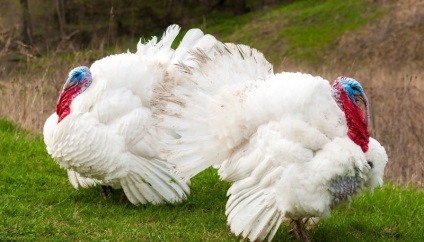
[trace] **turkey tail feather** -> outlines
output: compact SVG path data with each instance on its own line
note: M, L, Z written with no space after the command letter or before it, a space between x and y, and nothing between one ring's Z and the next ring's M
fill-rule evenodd
M83 177L78 173L69 169L67 171L69 180L72 185L75 189L76 189L80 188L78 187L87 188L95 186L101 182L97 180L85 177Z
M149 202L155 204L166 202L172 203L175 202L179 202L185 199L189 193L189 187L181 178L173 174L168 164L163 161L157 160L152 161L139 157L136 158L141 160L135 164L126 176L121 179L121 184L130 202L136 204Z
M249 82L253 82L264 79L273 73L272 66L259 51L243 45L223 44L210 35L201 36L200 30L192 30L187 33L188 37L183 39L182 46L177 49L174 55L179 61L172 72L161 86L155 90L156 95L153 103L153 107L162 127L170 127L183 138L176 141L169 141L164 152L168 159L176 164L176 172L181 176L189 179L208 167L215 164L220 164L234 146L244 134L239 132L241 127L232 127L240 122L240 115L234 112L234 105L239 105L235 99L226 100L222 93Z
M240 191L237 193L231 194L226 206L226 212L228 224L230 225L232 232L237 235L241 235L248 238L252 241L263 241L267 236L269 241L272 239L279 227L283 219L283 216L276 206L269 203L266 193L257 185L250 188Z

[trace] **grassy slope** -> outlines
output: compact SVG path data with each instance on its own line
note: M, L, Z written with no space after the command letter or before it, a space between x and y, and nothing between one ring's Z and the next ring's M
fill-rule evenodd
M80 190L74 190L67 180L66 172L58 167L47 154L41 137L32 135L19 130L8 121L0 120L0 194L0 241L10 240L55 239L80 240L87 241L104 239L113 240L169 241L176 240L185 241L216 240L216 238L226 238L228 233L225 223L225 215L221 212L227 184L218 183L216 174L210 171L203 174L203 179L193 181L193 186L196 188L190 201L180 205L146 206L136 207L129 204L119 202L120 191L111 199L105 200L101 197L99 188ZM207 194L215 194L208 198Z
M130 204L118 202L120 193L116 192L111 199L106 200L101 197L99 188L80 190L74 190L68 182L65 171L59 168L47 154L41 137L18 129L8 121L0 119L0 241L17 240L72 240L95 241L105 240L120 241L238 241L238 237L232 236L227 225L224 213L226 197L227 183L219 181L215 171L210 169L202 173L192 181L192 193L187 202L178 205L144 206L136 207ZM418 241L424 239L424 228L419 225L424 223L424 193L414 188L405 188L389 185L372 193L368 193L354 200L350 207L344 206L334 212L332 218L325 220L310 232L314 241L355 241L359 240L370 241ZM296 240L288 234L288 228L283 226L276 238L284 240Z
M214 35L220 37L223 41L241 43L253 46L265 54L272 64L279 64L286 59L293 61L301 61L310 64L315 64L323 60L323 57L335 39L347 32L358 29L366 25L370 21L382 16L384 11L377 6L366 0L347 0L342 2L337 0L303 0L287 5L282 5L278 7L248 14L237 17L224 20L212 20L209 25L207 21L201 28Z

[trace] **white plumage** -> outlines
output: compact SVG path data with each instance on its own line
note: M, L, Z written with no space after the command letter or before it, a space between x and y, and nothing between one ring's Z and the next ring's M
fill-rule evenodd
M123 189L129 201L135 204L146 203L176 202L185 199L190 190L185 180L171 171L173 165L161 159L159 152L161 148L161 139L172 139L175 134L170 128L156 126L157 120L151 107L154 101L157 107L161 101L153 98L156 94L154 90L175 72L175 64L184 62L190 50L202 43L207 43L207 39L200 30L193 29L188 32L177 49L173 50L171 46L180 29L177 25L171 25L159 42L156 37L144 44L138 43L136 53L126 53L110 56L97 61L89 69L82 67L74 69L65 85L58 103L59 116L64 118L60 120L57 113L52 114L46 121L44 128L44 137L48 153L63 167L67 169L70 182L75 188L92 186L97 183ZM69 95L72 99L70 105L59 106L67 101L64 93L72 89L76 85L76 94ZM66 108L71 108L68 115Z
M268 239L272 239L282 221L286 219L300 220L304 218L329 216L332 207L358 193L364 188L373 188L382 184L383 171L388 159L384 148L375 140L370 138L367 152L349 138L345 114L335 102L330 84L324 79L301 73L286 73L274 74L271 66L259 52L246 46L221 43L215 40L215 45L199 49L190 56L193 61L180 65L182 77L176 74L164 85L162 93L157 98L168 102L165 108L161 106L164 127L172 127L181 137L178 141L170 140L166 153L169 159L177 164L176 172L187 179L192 177L204 169L212 165L218 165L221 179L234 182L228 192L229 197L226 208L226 213L232 232L254 241Z

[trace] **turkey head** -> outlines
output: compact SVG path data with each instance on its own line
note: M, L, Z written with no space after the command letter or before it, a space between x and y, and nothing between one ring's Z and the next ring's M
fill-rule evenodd
M70 106L74 98L86 90L90 85L92 81L92 77L89 68L84 66L79 66L81 67L77 67L70 71L68 78L65 83L63 87L56 106L56 112L59 118L58 123L67 116L70 112Z
M339 106L345 114L347 124L348 128L348 137L358 145L360 146L363 152L367 152L368 149L369 137L368 125L369 121L369 109L368 100L362 87L359 82L351 78L341 76L337 78L332 86L333 88L333 96Z

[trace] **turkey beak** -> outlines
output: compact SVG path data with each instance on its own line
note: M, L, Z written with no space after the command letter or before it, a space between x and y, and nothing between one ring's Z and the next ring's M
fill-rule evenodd
M65 83L63 87L62 92L67 90L76 85L77 81L74 79L68 79Z
M367 123L368 126L370 122L370 116L368 100L367 95L366 97L365 93L361 93L360 95L355 96L355 100L359 103L360 103L360 106L363 111L366 123Z

